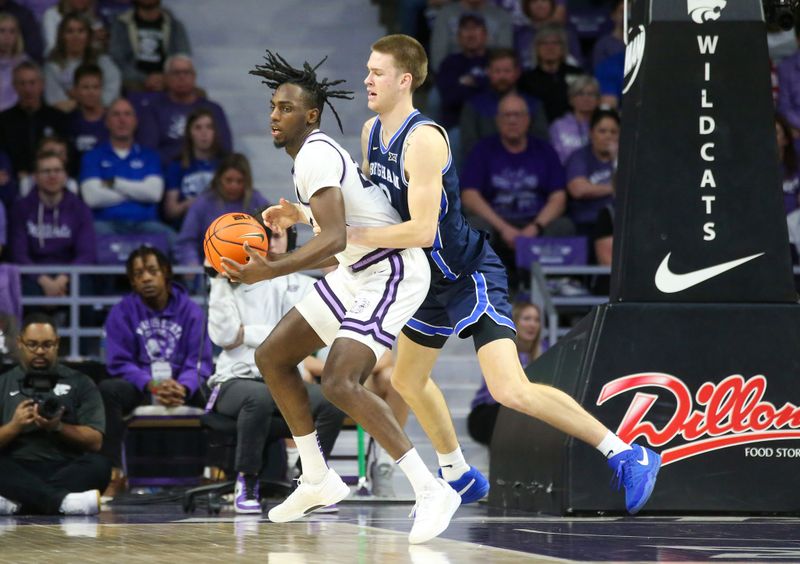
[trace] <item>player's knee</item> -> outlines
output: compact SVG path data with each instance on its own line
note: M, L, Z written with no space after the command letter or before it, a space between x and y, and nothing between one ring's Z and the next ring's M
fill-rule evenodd
M351 401L354 396L355 389L357 385L345 378L337 377L322 377L322 392L324 397L330 402L338 407L345 406Z
M515 382L507 381L493 386L489 386L489 391L498 403L508 408L516 411L525 412L530 410L526 408L526 392L521 385Z
M395 370L392 374L390 379L392 387L404 398L409 396L413 396L419 393L423 389L428 377L415 377L400 373L399 371Z

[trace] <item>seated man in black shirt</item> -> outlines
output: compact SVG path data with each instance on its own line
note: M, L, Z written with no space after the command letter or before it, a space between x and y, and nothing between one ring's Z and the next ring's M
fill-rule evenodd
M58 363L57 356L59 341L54 322L46 315L39 313L25 317L18 341L20 364L0 377L0 508L0 514L25 513L87 515L98 513L100 492L106 487L110 476L110 461L97 453L101 447L105 424L104 409L98 389L89 377ZM52 386L49 392L35 392L32 383L34 374L40 382L50 380ZM41 400L54 399L60 404L52 407L52 416Z

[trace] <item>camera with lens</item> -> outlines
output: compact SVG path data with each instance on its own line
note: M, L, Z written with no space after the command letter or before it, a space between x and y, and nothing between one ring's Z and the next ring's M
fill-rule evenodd
M51 419L58 416L63 404L53 392L58 378L58 374L54 372L36 371L28 371L25 376L21 390L21 394L33 400L34 404L38 406L38 412L40 416L46 419Z
M763 0L763 9L766 23L776 25L783 30L791 30L795 25L795 16L800 0Z

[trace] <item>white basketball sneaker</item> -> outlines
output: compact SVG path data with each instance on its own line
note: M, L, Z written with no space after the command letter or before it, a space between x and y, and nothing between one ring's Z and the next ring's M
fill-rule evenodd
M17 504L6 498L0 496L0 515L13 515L17 513L21 507Z
M66 515L95 515L99 513L100 507L100 491L95 489L82 492L67 494L63 500L60 508L60 512Z
M315 510L340 502L350 493L350 489L333 469L329 468L323 480L318 484L310 484L303 481L303 475L298 480L298 486L282 503L272 508L268 513L269 519L274 522L287 522L296 520Z
M441 534L448 526L453 515L461 504L461 497L445 480L439 478L429 483L417 499L411 514L415 519L409 535L409 543L414 544L423 543Z

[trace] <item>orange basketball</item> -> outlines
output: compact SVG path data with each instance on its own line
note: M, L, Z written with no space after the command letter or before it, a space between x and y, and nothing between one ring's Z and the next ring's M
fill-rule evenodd
M221 258L226 257L239 263L244 264L250 259L243 246L246 241L251 248L266 256L269 247L269 243L267 234L263 227L250 215L243 213L227 213L214 220L208 228L205 234L203 245L205 256L214 268L220 273L224 273L221 263Z

